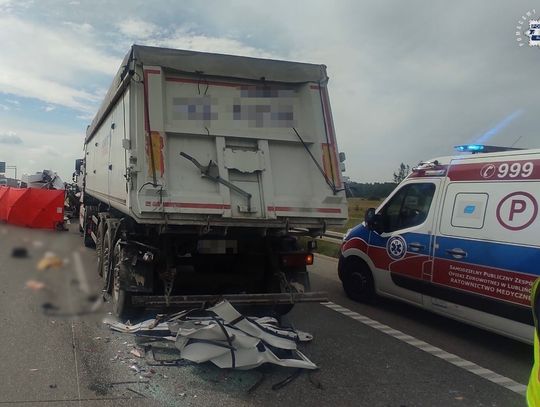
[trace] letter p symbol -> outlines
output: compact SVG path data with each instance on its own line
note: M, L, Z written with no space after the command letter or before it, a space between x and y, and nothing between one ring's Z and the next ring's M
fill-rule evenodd
M513 199L511 203L509 215L509 221L513 221L514 217L514 214L518 214L524 212L526 208L526 203L524 200L518 199Z

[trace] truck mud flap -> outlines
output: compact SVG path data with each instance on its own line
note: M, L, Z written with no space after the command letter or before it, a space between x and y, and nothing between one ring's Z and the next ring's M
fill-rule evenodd
M168 304L177 306L202 307L217 303L223 300L226 300L233 304L242 305L267 305L290 304L305 302L324 302L328 301L327 292L308 292L306 293L280 293L258 294L199 295L183 295L170 296ZM131 297L133 306L158 307L162 307L167 305L166 300L164 296L141 296L135 295Z

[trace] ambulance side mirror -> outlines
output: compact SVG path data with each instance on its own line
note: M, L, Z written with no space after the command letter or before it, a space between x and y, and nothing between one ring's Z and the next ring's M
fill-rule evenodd
M381 215L376 213L374 208L370 208L366 211L364 219L365 223L368 228L368 229L376 231L378 233L382 233L382 217Z

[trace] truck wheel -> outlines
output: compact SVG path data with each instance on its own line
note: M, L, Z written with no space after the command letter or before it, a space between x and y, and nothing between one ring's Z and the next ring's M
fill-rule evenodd
M349 298L355 301L367 303L373 302L375 298L375 290L373 277L371 271L365 262L354 256L345 259L342 270L342 284L345 292Z
M110 258L114 265L113 271L112 301L113 309L113 313L120 318L126 318L133 315L133 312L131 304L131 294L122 288L121 280L122 276L125 276L128 272L126 264L122 259L122 250L120 245L116 244L114 248L113 254ZM104 248L108 241L106 238L104 241ZM107 230L106 237L108 232Z
M84 242L84 246L90 248L95 247L95 243L92 238L90 232L91 232L92 212L88 207L85 214L83 230Z
M99 224L97 230L96 254L97 256L97 266L98 274L102 277L106 277L103 271L103 244L104 238L106 221L102 219Z

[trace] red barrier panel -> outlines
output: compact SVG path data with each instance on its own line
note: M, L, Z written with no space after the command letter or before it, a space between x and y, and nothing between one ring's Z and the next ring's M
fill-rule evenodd
M38 228L55 229L59 224L63 224L64 218L64 190L51 190L31 188L22 189L2 186L0 189L0 220L4 221L10 224L34 228Z

